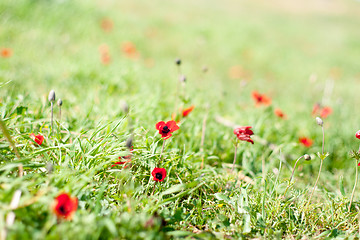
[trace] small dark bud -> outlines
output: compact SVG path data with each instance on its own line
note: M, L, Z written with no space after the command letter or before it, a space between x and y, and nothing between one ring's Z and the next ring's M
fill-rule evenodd
M185 75L182 75L179 77L179 81L185 83L186 81L186 76Z
M177 65L181 65L181 58L180 60L179 58L175 60L175 62Z
M55 100L55 92L56 91L52 90L49 92L48 99L50 102L54 102Z
M58 99L57 104L60 108L61 107L63 103L61 99Z
M305 153L304 158L305 160L310 161L311 159L310 155L306 154Z
M131 137L127 139L126 143L126 147L130 150L132 148L133 142L133 137Z

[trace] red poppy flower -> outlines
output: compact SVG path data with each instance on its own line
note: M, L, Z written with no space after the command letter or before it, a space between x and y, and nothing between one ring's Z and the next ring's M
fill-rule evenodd
M43 143L44 139L45 138L41 135L40 134L36 135L33 133L31 133L30 136L30 138L34 141L39 145L41 145Z
M136 58L138 57L138 53L134 44L130 42L124 42L121 47L122 51L127 57L132 58Z
M111 61L111 58L109 54L108 53L104 53L102 54L101 55L101 61L104 65L108 65Z
M55 198L55 204L54 202L53 210L57 217L60 218L68 220L71 220L75 211L77 210L78 204L78 200L76 197L72 198L66 193L62 193Z
M1 57L6 58L7 58L11 57L12 53L12 50L8 48L2 48L0 52Z
M359 139L360 139L360 130L356 132L355 137Z
M182 112L182 116L185 117L189 115L187 114L190 114L194 108L196 106L190 106L190 107L183 110Z
M177 126L176 122L172 120L165 123L164 121L161 121L156 124L156 129L159 130L159 134L161 134L164 139L164 140L170 138L172 136L172 132L173 132L179 129L179 126Z
M109 18L104 18L103 20L102 18L101 24L101 28L106 32L110 32L113 28L113 24L112 20L108 19Z
M308 147L312 146L313 142L312 140L306 137L300 137L299 140L300 143L305 146Z
M321 118L325 118L332 113L332 109L329 107L327 106L322 109L320 114Z
M253 144L254 144L254 142L251 138L251 135L253 135L253 131L250 129L253 127L249 126L242 126L235 128L233 132L237 137L240 140L249 142Z
M166 176L167 172L166 173L166 169L162 168L154 168L151 174L152 174L153 178L153 180L158 182L162 182Z
M127 161L122 161L116 162L110 167L114 167L120 165L124 165L124 168L126 168L130 165L126 163L132 162L131 161L131 159L132 155L130 154L131 155L124 156L120 156L119 159L124 159ZM130 151L131 154L133 152L133 148L131 148Z
M264 94L261 94L256 91L253 91L252 94L252 96L255 102L256 106L264 105L267 106L271 104L271 99Z
M286 117L286 116L281 109L278 108L274 110L275 115L279 117L280 118L285 119Z

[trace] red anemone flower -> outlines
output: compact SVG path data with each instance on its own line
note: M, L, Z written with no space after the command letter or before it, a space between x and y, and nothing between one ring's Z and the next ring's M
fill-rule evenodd
M172 120L165 123L164 121L161 121L156 124L156 129L159 130L159 134L161 134L164 140L170 138L172 136L172 132L173 132L179 129L179 126L177 126L176 122Z
M7 58L11 57L12 53L12 50L8 48L2 48L0 52L1 57L6 58Z
M101 24L101 28L106 32L110 32L113 28L113 23L111 19L105 18L103 20L102 18Z
M251 135L253 135L253 131L250 129L253 127L249 126L242 126L235 128L233 132L237 137L240 140L249 142L253 144L254 144L254 142L251 138Z
M286 117L286 116L282 110L278 108L274 110L275 115L279 117L280 118L285 119Z
M189 115L187 114L190 114L195 107L196 106L190 106L190 107L183 110L182 112L182 116L185 117Z
M320 118L328 118L326 117L332 113L332 109L330 107L326 106L321 110L320 116L322 117Z
M271 99L264 94L261 94L256 91L253 91L252 94L252 96L255 102L256 106L264 105L267 106L271 104Z
M75 211L77 210L78 204L78 199L75 197L71 198L69 194L65 193L62 193L55 198L55 202L53 208L53 210L57 217L60 218L68 220L71 220Z
M360 130L356 132L355 137L359 139L360 139Z
M166 173L166 169L162 168L154 168L151 174L152 174L153 178L153 180L158 182L162 182L166 176L167 172Z
M306 147L308 147L312 146L313 142L312 140L306 137L300 137L299 140L300 143Z
M41 135L40 134L36 135L33 133L31 133L30 136L30 138L34 141L39 145L41 145L43 143L44 139L45 138Z
M121 48L123 53L129 58L136 58L138 57L138 53L136 48L134 44L131 42L125 42L121 44L123 45L122 46Z
M130 151L130 155L124 156L120 156L119 159L123 159L127 161L122 161L116 162L110 167L114 167L120 165L124 165L124 168L126 168L130 165L126 163L132 162L131 161L131 155L132 157L131 153L133 152L133 148L131 148Z

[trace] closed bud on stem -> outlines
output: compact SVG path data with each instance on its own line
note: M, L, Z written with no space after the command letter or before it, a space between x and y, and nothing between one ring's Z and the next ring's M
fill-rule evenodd
M130 150L132 148L133 142L133 138L131 135L131 137L127 139L126 143L126 147Z
M129 105L124 101L122 101L121 104L121 109L126 113L130 112L129 111Z
M49 92L48 99L50 102L54 102L55 100L55 92L56 91L52 90Z
M323 121L320 117L316 117L316 123L320 126L322 127L323 125Z
M61 99L58 99L57 104L60 108L61 107L63 103Z
M181 65L181 59L177 58L175 61L176 65Z
M306 154L305 153L304 158L305 160L310 161L311 159L310 155Z
M185 83L186 81L186 76L185 75L182 75L179 77L179 81Z

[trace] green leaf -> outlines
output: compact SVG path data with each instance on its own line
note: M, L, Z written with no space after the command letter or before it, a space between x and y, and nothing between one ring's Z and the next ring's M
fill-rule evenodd
M339 184L340 190L341 193L343 197L345 197L345 195L346 197L344 188L343 183L343 176L340 176Z

